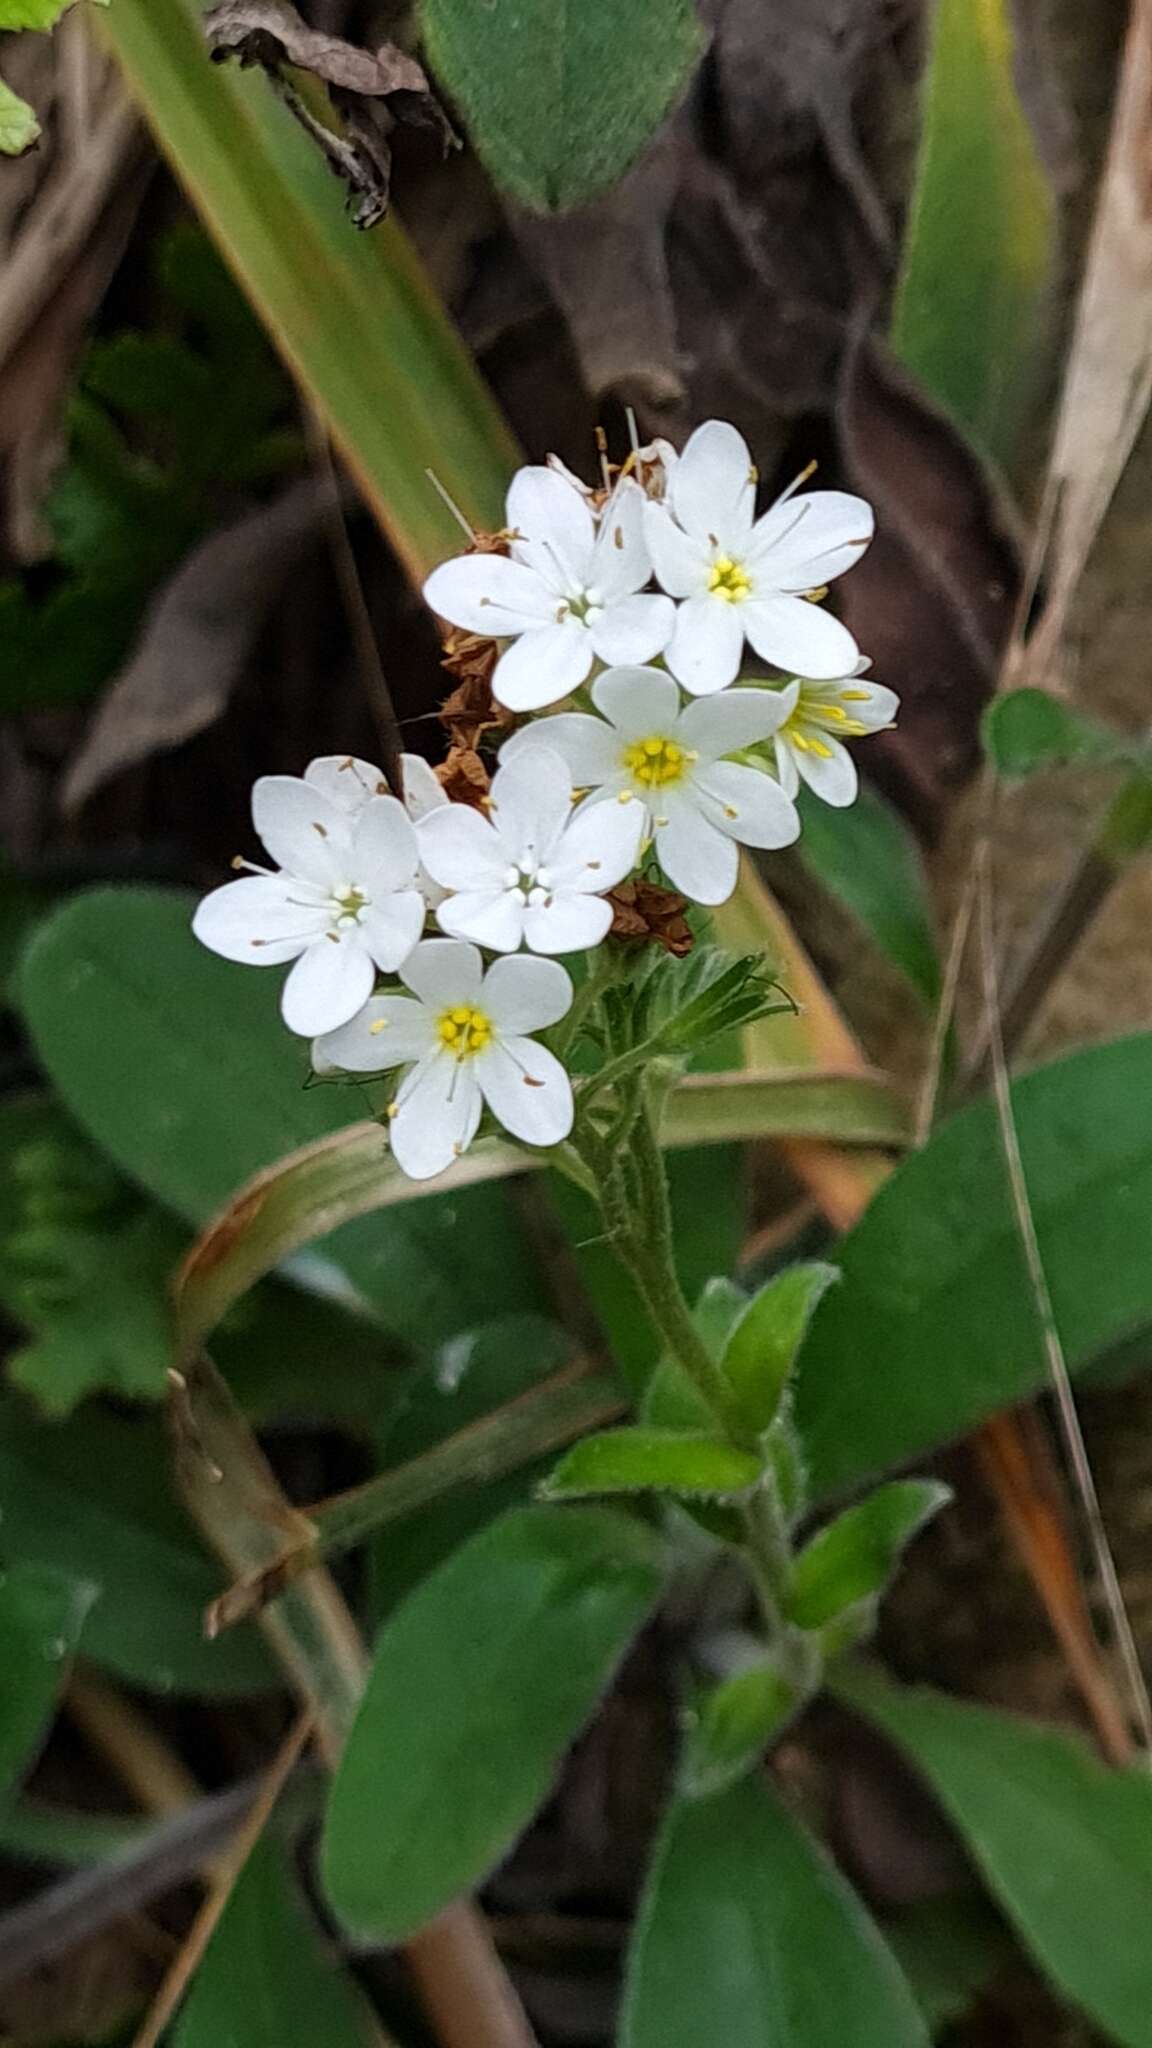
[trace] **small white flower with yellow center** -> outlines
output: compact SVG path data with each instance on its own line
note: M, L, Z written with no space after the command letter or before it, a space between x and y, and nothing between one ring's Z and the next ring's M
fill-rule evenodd
M890 728L899 707L898 694L863 675L868 661L862 658L852 675L833 681L795 680L779 693L787 704L787 715L774 736L775 768L782 787L794 799L802 780L828 805L839 809L853 804L858 792L858 771L844 743Z
M563 1065L530 1035L559 1021L570 1007L574 987L560 963L527 955L505 956L485 971L478 948L450 938L421 942L401 968L401 979L412 994L373 996L352 1022L319 1038L312 1051L317 1070L377 1073L408 1066L390 1109L390 1142L397 1163L411 1179L432 1178L463 1154L475 1136L485 1104L510 1134L531 1146L552 1147L570 1134L573 1118L572 1086Z
M622 479L598 517L583 492L554 470L539 466L520 469L509 488L505 515L512 538L510 557L487 553L456 558L437 567L424 585L424 595L432 609L461 629L512 642L496 664L491 685L498 701L514 711L532 711L567 697L584 682L597 659L606 663L645 662L661 652L676 616L669 597L643 591L653 572L643 528L644 494L632 480Z
M428 873L451 894L437 909L441 930L501 952L513 952L523 944L538 954L562 954L595 946L605 938L612 921L612 907L602 898L636 866L644 820L639 807L573 810L572 779L564 762L545 745L527 744L495 774L484 812L458 802L427 817L420 829L421 855Z
M692 695L712 694L730 685L738 675L745 638L765 661L794 674L828 679L848 673L859 650L847 628L811 599L858 560L873 536L874 516L865 500L840 491L787 492L759 520L755 519L756 473L744 438L728 423L713 420L695 430L668 475L666 502L645 504L645 533L658 582L681 603L663 656L670 670Z
M620 668L606 672L593 683L591 694L600 716L561 713L536 722L505 742L500 761L516 760L542 742L564 760L576 787L591 792L581 810L593 810L608 801L644 810L644 836L653 838L658 861L674 887L691 899L711 906L725 901L737 883L739 844L774 849L794 842L801 828L794 804L775 778L763 770L725 758L771 738L789 712L785 693L761 689L731 690L681 709L680 691L671 677L653 668Z
M193 919L193 931L206 946L229 960L263 967L295 962L282 990L281 1013L290 1030L308 1037L334 1029L352 1018L371 993L378 969L393 972L419 942L427 909L418 885L419 854L415 828L401 804L391 795L370 795L353 810L340 806L306 778L261 777L253 788L252 811L255 830L279 871L253 866L250 875L219 887L200 902Z

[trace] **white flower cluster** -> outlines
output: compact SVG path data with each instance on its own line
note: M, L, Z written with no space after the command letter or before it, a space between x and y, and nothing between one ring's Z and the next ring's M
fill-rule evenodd
M672 886L700 905L721 904L736 886L739 846L780 849L800 834L795 798L801 779L832 806L851 803L857 772L843 742L888 727L898 704L893 692L869 680L852 635L818 604L829 581L853 565L872 537L872 514L863 500L841 492L789 492L757 521L754 466L736 429L715 420L696 430L679 457L667 448L605 495L592 493L558 466L521 469L507 494L508 553L475 553L443 564L424 586L430 605L455 626L507 643L494 667L493 692L506 709L527 714L576 696L576 706L521 725L504 744L484 808L451 801L424 761L405 755L403 804L371 763L336 756L313 761L302 777L261 777L253 792L253 823L272 863L207 895L193 919L198 938L226 959L264 966L291 963L281 1007L288 1028L311 1039L316 1070L374 1074L406 1068L390 1110L391 1145L399 1166L414 1179L439 1174L472 1142L485 1106L514 1137L540 1147L563 1141L573 1124L572 1086L561 1062L533 1036L566 1015L574 986L556 957L598 946L613 923L608 895L651 851ZM782 676L736 685L746 642ZM405 991L376 991L378 975L397 975Z

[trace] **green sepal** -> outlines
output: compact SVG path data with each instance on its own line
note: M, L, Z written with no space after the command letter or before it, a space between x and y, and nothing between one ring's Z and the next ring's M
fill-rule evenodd
M752 1768L810 1694L766 1656L701 1693L689 1711L681 1760L680 1791L689 1798L705 1797L721 1792Z

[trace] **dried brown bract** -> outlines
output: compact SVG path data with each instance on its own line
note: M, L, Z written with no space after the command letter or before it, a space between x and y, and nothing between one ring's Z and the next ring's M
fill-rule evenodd
M629 941L658 944L674 957L683 957L694 948L695 938L685 916L687 905L682 895L654 883L636 878L627 880L609 893L607 899L613 909L612 936Z
M474 808L485 809L491 780L488 769L481 756L474 748L458 745L452 745L444 762L437 766L434 772L451 801L466 803Z
M309 27L288 0L222 0L203 17L210 55L218 62L233 56L242 64L263 69L294 114L348 186L354 224L363 229L377 224L388 211L394 132L399 128L423 131L441 156L460 144L418 61L389 41L370 51ZM307 72L324 82L344 128L337 133L311 112L285 73L290 69Z

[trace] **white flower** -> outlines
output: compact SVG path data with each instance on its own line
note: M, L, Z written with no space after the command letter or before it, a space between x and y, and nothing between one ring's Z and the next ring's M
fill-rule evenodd
M393 972L416 946L423 928L426 906L418 887L419 852L415 829L401 804L392 795L371 796L343 808L308 779L275 776L256 781L251 808L256 831L280 872L253 867L251 875L218 888L199 903L192 923L196 936L212 950L233 961L268 967L295 960L282 994L282 1014L289 1029L309 1037L348 1022L371 994L378 969Z
M481 553L454 559L435 569L423 588L431 608L460 628L512 642L497 662L492 681L496 699L517 712L537 709L564 698L583 683L597 658L607 663L644 662L661 652L673 627L675 611L668 597L641 593L652 572L643 526L644 496L638 486L626 478L619 483L598 520L586 497L555 471L540 465L519 470L506 498L507 526L515 535L510 558Z
M737 883L738 843L775 849L795 841L801 826L793 803L770 773L723 758L772 737L790 709L784 694L769 689L731 690L680 709L680 691L671 677L653 668L620 668L603 673L592 686L592 699L602 715L558 714L523 729L504 744L501 761L516 760L542 742L563 758L577 787L592 790L586 809L612 799L623 806L640 805L661 866L674 886L699 903L714 905L725 901Z
M504 1128L523 1142L547 1148L566 1138L574 1120L571 1082L559 1060L527 1035L557 1022L569 1009L574 988L560 963L523 955L499 959L485 972L478 948L449 938L420 943L400 971L410 995L374 995L351 1023L322 1037L313 1048L317 1071L334 1069L377 1074L397 1066L408 1066L390 1111L390 1139L395 1160L409 1177L424 1180L442 1171L466 1150L476 1133L485 1102Z
M857 769L843 742L890 728L900 701L895 692L863 676L868 663L862 658L850 676L828 681L794 680L780 693L787 703L787 715L774 736L776 771L783 789L794 799L802 779L820 799L834 807L843 808L854 802L858 789Z
M319 790L348 815L355 815L371 798L388 793L388 785L382 771L371 763L348 754L314 758L305 771L304 780L312 787ZM450 800L430 765L420 756L404 752L400 757L404 791L404 807L413 823L418 823L433 810L447 806ZM443 892L421 866L416 882L428 907L434 911L443 899Z
M573 810L572 779L562 758L536 740L529 726L523 747L494 776L486 813L456 802L426 819L419 832L422 858L429 875L452 893L436 912L443 931L501 952L515 952L523 942L534 952L550 955L599 945L612 923L612 909L602 896L628 874L637 861L644 820L638 806Z
M857 562L871 538L875 521L866 500L834 490L795 494L795 484L761 519L755 521L755 473L746 442L734 427L714 419L697 428L669 473L666 503L645 506L645 532L658 582L681 603L663 655L670 670L693 695L711 694L731 684L738 674L745 637L763 659L793 674L829 678L845 676L856 662L858 650L849 630L803 594L822 588Z

